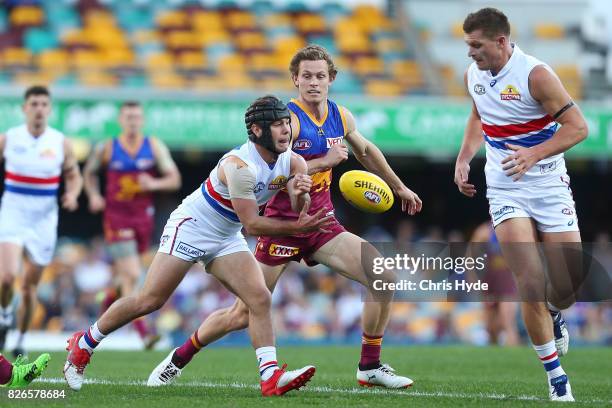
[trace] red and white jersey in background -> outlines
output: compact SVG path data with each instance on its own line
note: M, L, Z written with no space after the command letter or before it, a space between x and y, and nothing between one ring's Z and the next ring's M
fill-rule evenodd
M566 174L566 168L563 153L543 159L534 166L517 182L512 182L512 177L506 176L501 163L504 158L514 152L506 147L505 143L528 147L537 145L551 138L559 126L545 111L540 103L531 96L529 89L529 75L533 68L542 65L554 74L549 66L533 57L522 52L519 47L513 44L513 52L511 58L497 75L493 76L490 71L479 70L476 63L472 63L467 71L468 89L482 121L483 136L486 142L486 159L485 173L488 186L504 188L516 188L521 186L543 184Z
M6 133L6 142L4 148L4 161L5 169L4 192L2 199L2 209L9 205L36 213L36 212L57 211L57 197L64 158L64 134L48 126L39 137L34 137L29 133L26 124L9 129Z

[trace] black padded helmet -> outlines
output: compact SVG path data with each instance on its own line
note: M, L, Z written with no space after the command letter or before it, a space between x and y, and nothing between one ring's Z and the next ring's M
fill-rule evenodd
M275 151L270 128L272 123L285 118L290 120L290 113L288 108L281 100L276 97L271 95L267 95L256 100L247 108L245 115L245 122L248 134L249 140L260 145L273 153L278 154L279 152ZM252 132L251 128L254 123L260 126L263 132L259 138Z

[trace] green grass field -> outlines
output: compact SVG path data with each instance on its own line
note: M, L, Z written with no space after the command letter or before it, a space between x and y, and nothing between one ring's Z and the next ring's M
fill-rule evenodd
M530 348L482 348L462 346L442 347L421 346L415 347L383 347L383 361L391 363L397 371L414 379L416 384L406 390L367 389L356 386L355 376L358 347L279 347L279 360L290 364L289 369L308 364L315 364L318 372L305 389L274 398L261 398L259 391L257 370L253 350L246 348L212 348L203 350L185 370L175 386L151 389L144 385L149 373L166 354L162 352L97 352L86 372L87 381L80 392L69 391L63 380L62 369L66 353L53 353L50 365L42 377L31 386L35 389L66 389L65 398L52 400L8 400L8 389L0 389L0 406L91 407L181 407L198 406L207 407L296 406L357 407L405 406L415 407L498 406L540 406L548 400L544 371ZM569 376L578 405L607 406L612 405L612 348L578 348L574 347L561 361Z

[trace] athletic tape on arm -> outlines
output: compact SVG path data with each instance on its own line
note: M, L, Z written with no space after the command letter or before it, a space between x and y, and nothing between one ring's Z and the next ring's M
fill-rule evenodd
M224 169L227 180L227 185L230 197L230 198L251 199L255 201L256 197L253 191L256 183L256 177L252 170L248 166L238 167L237 163L229 162L224 163Z

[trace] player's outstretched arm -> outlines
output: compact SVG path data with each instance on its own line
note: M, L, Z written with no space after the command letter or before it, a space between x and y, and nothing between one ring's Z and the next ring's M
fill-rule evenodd
M482 134L482 125L480 116L473 101L472 102L472 109L468 118L460 151L456 160L454 176L454 181L461 193L469 197L473 197L476 193L475 185L469 183L470 163L484 141ZM464 82L467 89L467 70L464 76Z
M300 214L305 205L310 205L310 197L309 193L312 187L312 179L307 175L308 167L304 158L297 154L292 152L291 161L291 174L289 182L287 184L287 188L291 203L292 210Z
M83 179L81 175L76 157L73 150L72 145L68 139L64 139L64 162L62 167L65 184L65 191L61 199L62 207L69 211L75 211L78 207L78 197L80 194L83 187Z
M85 192L88 198L89 210L93 213L97 213L101 211L105 208L105 202L104 198L101 194L99 183L99 171L106 159L110 153L110 143L107 141L98 144L88 159L84 167L83 174Z
M322 209L313 215L307 215L308 204L304 205L299 219L294 221L282 220L266 217L259 215L259 210L254 192L256 181L255 175L241 159L234 157L229 157L221 164L219 172L219 180L228 186L229 193L233 208L248 234L256 236L261 235L276 236L291 235L314 231L326 232L325 227L333 222L332 215L325 216L326 209Z
M405 186L389 165L386 159L380 149L370 141L365 138L357 129L355 120L352 114L348 109L341 107L343 109L347 127L346 132L345 139L350 145L355 156L366 169L376 174L388 183L392 190L402 200L402 211L406 211L411 215L421 211L422 207L422 202L418 195Z
M181 185L181 175L166 145L160 140L156 138L151 139L153 151L160 177L153 177L146 173L140 175L138 180L142 189L146 191L160 191L169 192L178 190Z
M534 165L541 160L566 151L586 138L588 133L588 128L584 117L578 106L574 103L557 76L544 66L536 66L529 75L529 89L533 98L539 102L547 113L557 122L563 126L548 140L538 145L528 148L507 143L506 146L514 152L502 161L503 166L507 176L512 176L514 181L518 180Z

